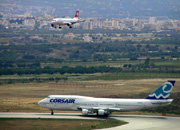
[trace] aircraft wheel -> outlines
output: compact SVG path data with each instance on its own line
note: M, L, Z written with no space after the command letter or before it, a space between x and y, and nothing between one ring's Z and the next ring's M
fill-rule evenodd
M54 115L54 113L52 109L51 111L51 115Z

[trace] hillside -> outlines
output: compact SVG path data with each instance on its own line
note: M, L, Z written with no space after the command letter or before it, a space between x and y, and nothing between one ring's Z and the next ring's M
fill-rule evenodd
M85 18L90 17L112 18L124 18L128 17L133 18L144 18L148 17L153 16L164 19L180 19L180 4L179 0L111 0L111 2L108 1L110 0L90 0L92 1L84 0L60 0L62 1L55 0L30 0L32 1L24 0L11 0L7 1L1 1L0 10L0 12L18 14L23 14L26 12L30 12L34 15L38 15L42 13L46 13L58 16L74 16L74 13L76 9L80 9L80 16Z

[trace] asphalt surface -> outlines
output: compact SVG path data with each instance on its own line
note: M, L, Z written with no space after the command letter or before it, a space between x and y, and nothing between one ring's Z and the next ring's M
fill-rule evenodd
M0 112L0 118L55 118L59 119L63 118L76 119L108 119L115 119L124 121L129 122L128 124L121 126L111 128L103 129L104 130L180 130L180 117L159 116L155 116L139 115L113 115L113 114L108 117L98 117L94 115L86 116L81 115L81 113L55 113L54 115L50 115L50 113L14 113L6 112L8 113Z

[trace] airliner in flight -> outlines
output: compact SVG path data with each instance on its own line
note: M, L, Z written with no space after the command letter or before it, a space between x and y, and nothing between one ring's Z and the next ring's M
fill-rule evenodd
M47 108L51 110L51 115L55 114L54 113L53 110L63 110L82 111L82 114L85 115L96 113L98 114L96 115L108 115L116 111L124 112L129 111L134 111L163 106L170 105L173 100L174 99L168 99L175 83L175 81L171 80L169 80L162 85L144 99L124 99L104 98L97 98L84 96L70 95L51 95L45 98L38 102L39 105L45 108Z
M83 22L86 20L81 20L77 17L79 17L79 10L77 10L75 14L75 17L73 18L57 18L53 19L50 23L51 23L51 27L56 28L62 29L60 28L62 28L61 25L66 25L70 27L68 28L72 28L72 25L76 23Z

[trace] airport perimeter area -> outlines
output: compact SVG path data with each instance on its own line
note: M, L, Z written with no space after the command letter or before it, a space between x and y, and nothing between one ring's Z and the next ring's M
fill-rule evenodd
M180 116L176 112L178 113L177 108L179 89L180 85L179 83L180 79L176 78L176 83L171 94L170 98L174 99L174 102L169 106L164 108L164 107L147 111L140 111L125 113L114 113L108 117L102 117L100 118L96 116L82 116L81 112L76 112L70 113L67 111L55 111L55 115L53 116L50 115L50 110L38 106L37 102L42 99L49 95L54 94L60 94L83 95L96 97L129 98L138 98L140 99L145 97L151 92L156 89L159 85L168 80L169 79L162 79L149 79L127 80L114 80L110 81L100 80L75 81L69 81L58 83L54 87L51 83L26 83L6 84L0 86L1 103L0 107L1 111L0 118L34 118L38 119L45 118L50 118L87 119L96 119L96 118L104 120L109 120L113 119L128 122L130 123L128 125L124 125L120 127L116 127L117 130L121 128L122 129L150 129L153 127L157 128L157 130L160 128L167 129L173 128L175 130L179 128L177 121L179 121L179 117L170 117L175 115ZM168 116L159 116L166 112ZM133 123L137 121L139 125ZM168 122L173 123L170 125ZM175 111L173 115L173 111Z

